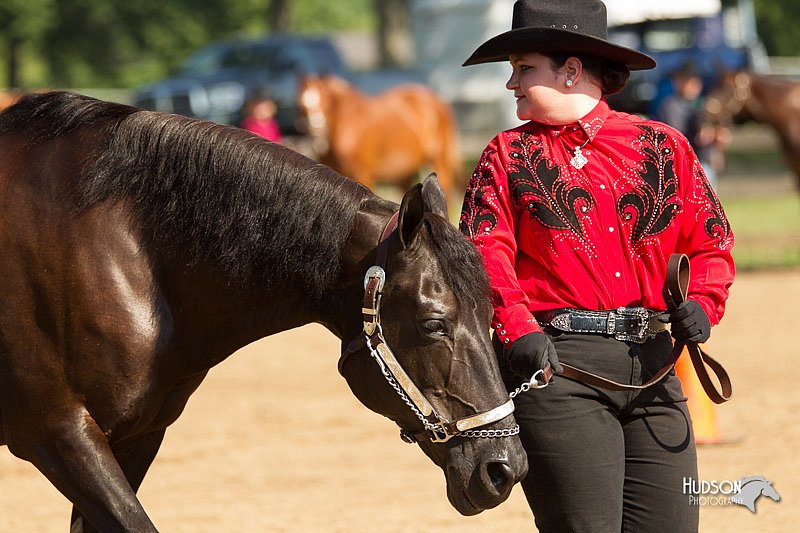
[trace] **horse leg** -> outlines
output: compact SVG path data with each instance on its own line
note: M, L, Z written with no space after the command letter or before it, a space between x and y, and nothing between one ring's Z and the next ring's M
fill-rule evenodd
M798 189L800 190L800 133L798 131L797 140L793 140L790 136L781 134L780 138L783 150L784 157L787 162L790 169L794 175Z
M25 447L28 451L25 458L35 465L50 481L53 485L77 507L81 509L81 514L97 529L110 532L122 531L155 532L155 527L145 512L123 470L114 456L106 437L87 411L83 407L72 410L69 416L60 416L57 424L52 425L50 430L39 433Z
M165 429L151 433L127 445L123 448L114 452L116 458L134 492L137 492L148 470L156 456L164 437ZM73 506L70 522L71 526L70 533L93 533L101 531L87 521L77 507Z

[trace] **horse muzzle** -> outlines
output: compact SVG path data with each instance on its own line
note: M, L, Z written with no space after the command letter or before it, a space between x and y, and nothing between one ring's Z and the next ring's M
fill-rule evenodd
M452 506L461 514L467 516L478 514L484 510L493 508L504 502L511 493L513 486L524 478L528 470L527 457L518 438L514 436L509 438L495 439L464 440L458 445L449 447L447 455L447 463L444 469L447 482L447 496Z

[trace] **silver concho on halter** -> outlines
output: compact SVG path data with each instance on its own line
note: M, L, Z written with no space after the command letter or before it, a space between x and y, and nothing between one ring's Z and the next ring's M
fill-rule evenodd
M370 267L366 272L364 280L364 288L366 289L370 279L377 277L378 279L378 284L377 291L381 291L384 285L386 276L384 269L381 267L376 265Z

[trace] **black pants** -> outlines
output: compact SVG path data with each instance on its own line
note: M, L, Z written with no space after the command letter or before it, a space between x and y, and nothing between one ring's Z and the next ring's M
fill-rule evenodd
M515 417L521 428L520 435L529 460L529 472L522 485L539 530L543 532L692 532L698 529L699 510L683 492L683 477L697 479L696 451L689 416L679 380L673 372L660 382L641 392L616 392L601 390L557 375L551 386L517 395ZM656 373L669 358L672 344L667 332L641 345L623 342L601 335L549 332L561 361L622 383L640 384ZM501 368L510 391L519 385L520 377L511 375L500 355Z

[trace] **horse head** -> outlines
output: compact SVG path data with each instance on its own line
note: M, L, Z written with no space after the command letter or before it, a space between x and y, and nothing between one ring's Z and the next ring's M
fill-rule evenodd
M735 122L741 122L753 117L750 107L752 92L753 74L745 70L732 71L726 70L720 73L719 80L709 92L705 100L703 107L704 116L713 124L728 126Z
M325 118L323 108L323 97L320 87L320 77L313 74L303 75L298 80L297 105L301 119L301 129L305 130L310 134L325 126Z
M513 485L527 473L527 459L516 435L518 429L511 415L513 405L502 382L489 335L491 309L488 298L488 284L479 255L448 221L444 195L433 174L405 194L397 218L397 227L387 241L387 258L376 321L381 335L366 333L368 347L346 348L339 368L356 397L370 409L391 419L400 426L404 440L415 442L445 473L449 501L460 513L470 515L495 506L507 499ZM365 331L369 329L370 309L364 309ZM384 343L376 351L374 343Z
M336 95L346 89L348 85L345 80L331 75L320 76L313 74L301 76L298 81L297 102L300 123L299 127L311 136L315 153L319 155L327 153L329 149L329 138L332 116Z

